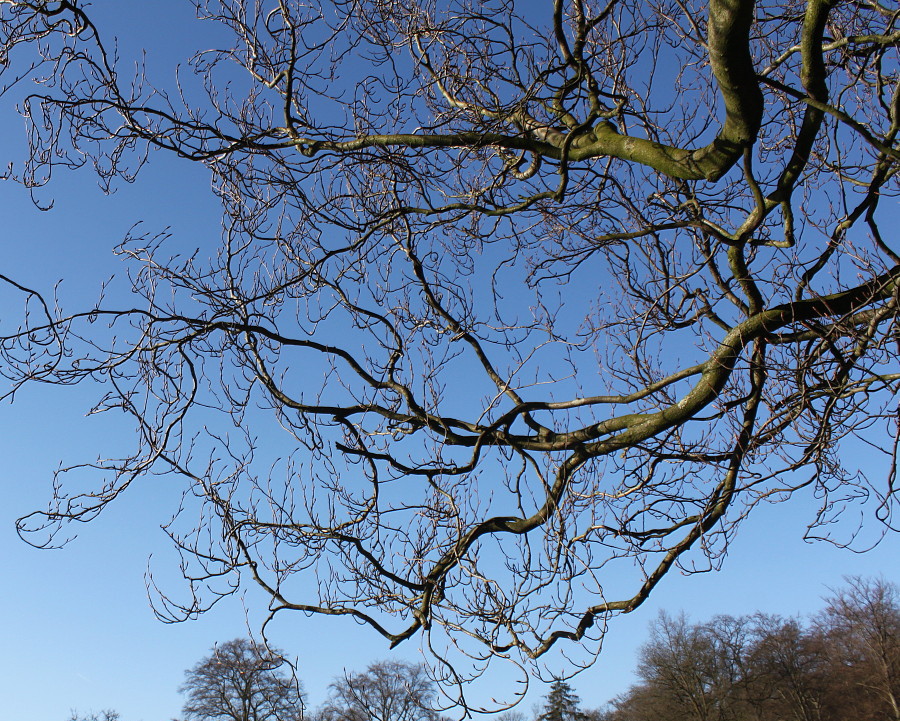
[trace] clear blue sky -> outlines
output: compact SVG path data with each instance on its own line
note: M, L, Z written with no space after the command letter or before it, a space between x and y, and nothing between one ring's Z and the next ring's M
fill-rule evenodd
M70 710L117 708L125 721L166 721L180 712L181 699L177 692L184 670L206 654L214 643L242 635L259 620L259 597L231 598L197 621L165 626L153 617L143 584L148 561L164 580L176 559L159 527L173 509L176 491L159 480L136 487L63 551L36 551L16 539L14 519L47 503L54 469L61 463L94 458L129 432L102 416L84 417L94 397L93 388L72 388L29 388L11 405L0 406L3 503L0 507L0 557L2 561L0 684L4 718L26 721L65 721ZM46 290L63 277L60 296L75 304L95 296L98 284L120 268L110 250L137 220L153 231L169 227L189 246L202 247L218 238L219 220L203 169L156 158L137 185L121 187L112 197L102 196L88 173L58 175L46 196L56 199L53 212L35 210L26 191L11 183L0 183L0 215L3 219L2 271L26 284ZM626 690L647 625L662 608L685 612L698 621L715 613L739 614L760 611L788 615L815 612L822 596L846 574L881 575L898 582L898 535L889 536L875 551L862 555L800 540L809 514L800 501L760 509L739 534L721 572L689 577L670 576L637 614L614 621L599 662L572 682L588 707ZM295 618L283 618L271 630L271 639L299 662L300 673L313 706L323 701L329 681L345 668L357 670L389 654L384 640L350 621ZM146 43L159 67L191 37L178 23L192 16L187 3L119 3L108 21L130 37L122 56ZM4 154L0 162L21 161L23 123L0 98L0 134ZM413 638L394 657L417 659L417 641ZM537 683L523 706L526 713L546 690ZM0 295L0 314L7 317L10 297ZM165 17L162 6L179 8L174 19ZM500 673L496 688L509 681Z

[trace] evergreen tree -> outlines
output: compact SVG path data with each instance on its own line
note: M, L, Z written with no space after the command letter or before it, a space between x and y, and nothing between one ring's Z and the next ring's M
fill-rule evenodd
M553 682L547 695L544 710L538 718L538 721L587 721L587 716L579 709L580 699L574 692L571 686L566 681L558 679Z

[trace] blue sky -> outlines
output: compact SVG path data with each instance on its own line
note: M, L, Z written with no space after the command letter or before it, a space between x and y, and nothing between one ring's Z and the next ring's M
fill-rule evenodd
M145 592L147 561L165 583L176 560L160 527L177 501L177 490L158 478L136 486L64 550L37 551L17 540L14 519L45 505L50 495L53 471L61 464L94 458L128 439L129 430L103 415L86 417L96 389L31 387L20 394L14 405L0 405L3 504L0 508L0 556L3 560L0 618L4 619L0 682L6 718L28 721L65 721L70 710L117 708L125 721L166 721L179 713L182 700L177 692L184 670L206 654L214 643L245 634L259 622L259 597L230 598L197 621L167 626L154 619ZM139 182L104 197L87 172L58 175L44 197L55 199L51 212L36 211L26 191L10 182L0 183L0 215L3 219L2 273L46 291L61 277L60 297L72 305L92 300L100 283L121 269L109 250L140 220L150 232L168 229L188 246L203 247L219 238L218 208L207 192L208 180L202 169L155 157ZM898 535L889 535L876 550L861 555L820 543L803 543L802 534L811 510L799 499L785 505L759 508L736 539L721 572L685 577L672 575L660 585L654 598L635 614L614 620L599 662L572 682L588 707L626 690L647 625L661 609L684 611L697 621L716 613L740 614L761 611L786 615L811 613L821 606L821 598L847 574L881 575L898 582ZM297 659L312 706L324 700L329 681L346 669L359 670L381 657L417 658L417 639L413 639L391 656L384 641L351 621L283 617L271 628L270 639ZM191 37L155 3L131 3L108 20L131 38L122 53L153 39L152 63L160 65ZM22 123L3 98L0 102L0 133L10 160L21 163ZM526 713L546 690L537 683L524 703ZM500 690L513 678L500 671L492 683ZM169 3L187 20L191 14L187 4Z
M50 492L50 477L60 458L82 457L87 449L99 449L115 429L97 429L94 420L82 418L85 399L44 388L1 408L4 504L0 508L0 553L4 559L0 614L6 625L0 665L0 685L6 717L34 721L64 721L70 709L117 708L125 721L167 721L179 713L182 700L177 693L184 669L196 662L216 642L244 634L255 617L252 597L248 597L249 617L239 599L230 599L197 621L165 626L153 617L143 583L148 560L159 570L173 560L159 526L161 506L152 489L126 495L107 515L83 529L79 538L62 551L39 551L23 545L12 530L15 517L41 505ZM721 572L685 577L669 576L642 610L614 621L598 663L572 681L586 705L597 705L627 688L635 662L635 653L658 610L684 611L697 621L716 613L742 614L758 610L787 615L808 613L820 608L820 598L846 574L880 574L897 581L897 535L889 537L875 550L861 556L821 543L800 542L802 510L795 503L761 509L738 536ZM282 619L270 633L273 641L299 660L300 674L314 706L324 699L329 681L345 669L361 669L374 660L391 656L383 640L352 622L295 617ZM390 657L417 659L416 639ZM536 683L525 703L526 711L546 689ZM499 672L494 681L496 690L513 683ZM3 212L10 208L3 194Z

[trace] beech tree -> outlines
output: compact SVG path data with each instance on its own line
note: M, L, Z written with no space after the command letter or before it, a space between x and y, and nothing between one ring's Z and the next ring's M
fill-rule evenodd
M727 706L732 690L730 681L731 654L723 653L723 649L707 627L690 625L684 616L673 618L662 613L651 629L651 639L641 648L638 672L652 692L648 699L654 694L661 696L668 713L675 718L696 721L712 721L723 718L723 707Z
M442 717L435 708L438 699L435 687L422 665L396 661L382 661L370 665L363 673L348 672L331 684L331 692L328 700L318 712L316 721L441 721Z
M841 718L848 712L852 715L860 714L855 705L859 697L848 700L835 687L835 681L842 678L845 668L844 659L830 652L827 640L819 630L803 628L798 621L763 616L754 619L756 627L753 645L747 652L746 667L748 671L743 684L746 690L746 703L754 711L757 718L792 718L801 721L820 721L824 719ZM843 700L845 705L842 709L838 700Z
M185 681L180 691L187 696L183 712L185 721L303 721L304 715L303 693L298 679L280 652L249 640L240 638L217 645L209 656L201 660L185 674Z
M850 718L868 721L897 719L897 687L900 640L900 608L897 585L881 579L852 578L828 600L825 610L808 622L758 614L743 617L717 616L705 623L689 624L684 617L672 618L663 613L651 627L650 640L641 648L638 672L641 681L611 703L610 721L648 721L661 718L689 721L839 721Z
M839 675L844 684L842 697L854 699L847 712L862 715L867 712L869 717L900 720L900 587L883 579L852 578L828 600L828 605L819 619L820 630L828 639L834 666L840 670Z
M798 532L826 536L846 505L860 503L865 523L891 526L898 427L897 304L900 256L889 225L898 187L898 14L880 0L709 0L392 1L196 0L198 52L170 76L145 76L117 51L94 6L74 0L0 0L1 68L5 87L37 81L20 107L28 123L28 161L10 174L33 188L64 167L93 169L105 189L136 178L161 153L207 169L225 227L213 240L133 234L119 245L132 296L75 309L55 303L52 289L29 288L4 274L2 281L25 302L19 322L4 314L0 355L9 395L28 383L71 384L90 379L106 388L94 411L123 413L137 428L137 445L84 467L98 470L97 487L69 489L63 471L48 509L20 520L20 533L37 545L52 544L67 523L89 521L137 482L162 474L185 483L185 501L168 531L184 558L188 597L161 588L163 615L188 618L248 582L264 590L273 615L286 611L349 616L396 645L418 635L444 661L462 654L530 663L557 647L590 665L609 617L638 609L673 568L691 572L715 567L741 522L760 502L814 496L818 510L798 523ZM855 443L869 448L864 469L847 460Z

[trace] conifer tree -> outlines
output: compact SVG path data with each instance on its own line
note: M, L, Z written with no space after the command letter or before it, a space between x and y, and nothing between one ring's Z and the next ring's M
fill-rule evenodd
M545 709L538 718L538 721L586 721L587 717L580 709L580 699L574 692L570 684L564 680L556 679L551 685L550 690L546 697Z

